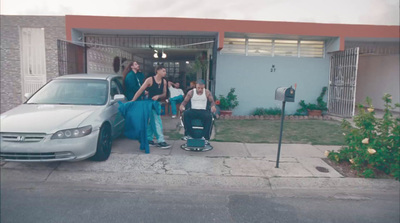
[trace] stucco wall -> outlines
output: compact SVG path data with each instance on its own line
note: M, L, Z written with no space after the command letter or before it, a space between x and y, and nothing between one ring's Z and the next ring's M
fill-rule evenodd
M57 39L65 39L65 16L16 16L0 15L1 31L1 57L0 61L1 71L1 102L0 107L1 113L6 111L22 103L21 92L20 56L20 40L19 33L20 27L44 28L45 32L46 56L46 66L47 78L48 80L58 75Z
M385 93L388 93L392 95L393 104L396 103L400 103L400 83L399 64L400 58L398 54L396 55L374 56L360 56L359 61L359 65L357 81L356 102L357 103L365 104L364 103L366 96L370 97L375 108L384 109L384 104L382 98ZM396 109L396 111L400 111L400 109Z
M328 86L329 76L329 60L326 58L302 58L280 57L261 57L233 55L218 53L216 77L216 97L221 94L226 95L231 87L235 87L240 105L234 109L234 115L249 115L258 107L266 108L273 107L277 107L281 108L281 102L275 100L275 91L277 87L293 86L297 83L296 95L294 103L286 103L286 114L294 114L299 107L298 102L302 100L315 103L321 91L323 86ZM276 71L271 73L271 65L275 65Z

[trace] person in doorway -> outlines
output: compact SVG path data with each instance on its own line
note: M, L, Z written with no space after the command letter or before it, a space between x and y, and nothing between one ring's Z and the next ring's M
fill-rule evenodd
M186 92L187 93L191 90L195 88L196 86L196 81L191 81L189 86Z
M202 134L205 139L207 144L210 138L210 134L212 119L212 114L207 109L207 103L210 103L212 113L216 113L216 108L215 104L214 99L211 93L208 89L205 89L205 84L204 80L200 79L196 81L196 87L188 92L184 100L181 104L180 109L183 112L185 109L186 104L190 101L191 105L191 108L185 111L183 117L184 115L184 124L186 136L192 136L192 119L197 118L201 120L203 125L203 134Z
M170 81L168 83L168 89L170 93L170 98L166 100L171 106L172 118L176 118L177 113L176 104L178 104L182 102L184 98L184 94L183 90L179 88L180 86L181 85L177 82L176 84Z
M124 69L123 74L123 81L124 93L127 100L131 100L142 85L144 81L144 75L140 70L140 66L137 61L133 61ZM144 93L137 99L143 99L146 93Z
M162 122L160 114L157 112L161 111L161 107L160 100L166 97L167 93L167 81L164 79L166 75L166 70L164 66L158 65L155 70L156 74L155 76L150 77L145 80L143 84L140 88L136 93L131 101L137 100L142 94L146 90L148 91L148 95L149 99L156 101L157 109L152 109L150 116L150 124L147 130L147 138L150 145L156 145L163 149L167 149L171 147L170 145L165 142L163 132ZM154 134L157 140L157 145L153 140Z

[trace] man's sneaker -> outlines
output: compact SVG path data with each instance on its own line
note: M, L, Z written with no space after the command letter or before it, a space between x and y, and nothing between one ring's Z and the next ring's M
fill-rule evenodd
M155 144L156 143L152 140L151 140L147 142L149 143L147 144L154 146Z
M172 115L172 119L175 119L176 117L176 115Z
M160 142L162 143L158 143L158 147L160 147L162 149L168 149L172 146L170 145L165 142Z
M186 140L193 138L189 136L184 136L180 139L186 141L188 141Z

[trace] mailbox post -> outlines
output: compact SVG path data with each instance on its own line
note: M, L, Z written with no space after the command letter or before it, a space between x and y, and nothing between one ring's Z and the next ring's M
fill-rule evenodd
M279 168L279 163L281 144L283 128L283 125L285 113L285 103L288 102L294 102L295 96L295 89L294 89L291 87L280 87L276 89L275 94L275 100L283 101L282 102L282 106L281 123L280 134L278 148L277 159L276 164L276 168Z

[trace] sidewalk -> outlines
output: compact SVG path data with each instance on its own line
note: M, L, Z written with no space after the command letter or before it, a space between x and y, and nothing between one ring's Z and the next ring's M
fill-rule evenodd
M172 145L171 149L164 150L156 147L150 147L150 154L146 154L139 149L139 142L122 137L113 142L112 154L106 162L95 162L88 160L77 162L40 163L19 163L7 162L1 168L1 181L9 179L21 181L50 182L60 183L75 182L102 184L133 185L148 188L184 188L212 190L227 190L268 191L280 189L325 189L388 190L398 193L400 186L399 182L394 180L353 178L346 178L322 160L325 150L338 150L340 146L319 146L304 144L282 144L279 167L276 166L278 144L264 144L217 142L210 142L214 149L206 152L197 152L185 151L179 147L185 142L180 140L174 141L166 140ZM164 121L164 128L175 128L177 119Z
M78 162L41 163L21 163L7 162L2 166L1 176L2 182L9 180L60 183L78 183L124 185L131 185L148 188L185 188L205 190L224 190L271 191L285 189L306 189L311 190L326 189L345 190L350 188L356 190L378 190L399 191L399 182L392 180L383 180L355 178L345 178L322 160L325 149L338 149L338 147L326 146L299 145L287 144L282 145L279 168L276 168L276 158L277 144L252 144L211 142L215 149L205 152L191 152L182 150L180 146L184 141L168 141L173 145L171 149L165 150L152 147L149 155L139 150L139 143L125 138L120 138L114 142L113 151L109 159L104 162L95 162L87 160ZM317 167L328 171L318 172Z

